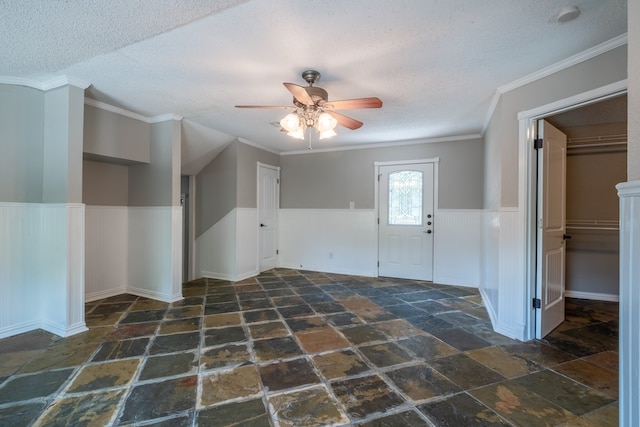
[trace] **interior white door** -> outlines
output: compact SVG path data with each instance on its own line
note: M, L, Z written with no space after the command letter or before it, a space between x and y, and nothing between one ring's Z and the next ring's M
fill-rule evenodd
M538 139L542 139L542 147L538 149L538 192L537 213L538 219L537 242L537 288L536 297L539 304L536 314L536 337L541 338L545 336L558 326L565 319L565 290L566 186L566 148L567 140L566 135L546 121L540 120L538 124Z
M267 270L277 267L278 243L278 218L279 196L279 168L261 164L258 164L258 206L259 248L258 252L259 256L259 268L261 272Z
M382 276L433 281L434 186L434 163L417 163L413 164L383 165L379 167L379 259L378 274Z

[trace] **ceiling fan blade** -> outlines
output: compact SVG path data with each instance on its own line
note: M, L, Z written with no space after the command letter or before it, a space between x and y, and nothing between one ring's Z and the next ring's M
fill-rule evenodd
M323 106L323 108L339 110L355 109L374 108L382 108L382 102L379 98L375 97L370 97L368 98L364 98L345 100L331 101L327 101Z
M267 109L293 109L296 107L292 106L266 106L246 105L237 105L234 107L239 108L248 108Z
M335 112L328 110L327 113L337 120L338 124L349 129L354 130L360 128L363 124L362 122Z
M314 102L304 87L291 83L282 83L287 89L294 97L296 100L305 105L314 105Z

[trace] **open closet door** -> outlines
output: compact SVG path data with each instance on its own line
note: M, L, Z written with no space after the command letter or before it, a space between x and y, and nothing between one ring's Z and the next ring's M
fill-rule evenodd
M539 120L538 125L538 148L538 184L537 213L538 224L537 235L537 258L536 339L544 337L564 321L565 311L565 266L566 189L566 150L567 140L566 135L544 120Z

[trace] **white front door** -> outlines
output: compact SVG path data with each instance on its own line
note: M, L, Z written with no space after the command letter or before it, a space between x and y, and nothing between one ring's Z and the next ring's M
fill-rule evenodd
M278 243L278 218L279 196L279 168L258 163L258 217L259 239L258 243L259 268L260 272L277 267Z
M538 139L542 139L542 147L538 149L538 201L537 216L538 220L537 235L537 287L536 296L539 308L536 307L536 338L540 339L544 337L565 320L565 273L566 173L566 135L544 120L539 120L538 125Z
M379 263L378 274L382 276L432 281L433 277L434 191L434 163L416 163L410 164L384 165L379 167Z

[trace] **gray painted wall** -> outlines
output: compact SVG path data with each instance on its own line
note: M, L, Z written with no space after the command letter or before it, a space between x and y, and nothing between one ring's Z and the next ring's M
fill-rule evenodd
M128 166L103 162L86 161L83 162L83 202L87 205L120 206L128 206Z
M150 164L129 166L129 184L128 188L129 206L179 206L180 180L180 122L172 120L151 124Z
M85 105L84 142L84 152L91 155L100 156L116 159L122 159L135 162L150 163L150 124L89 105Z
M485 134L485 172L485 196L484 207L490 209L501 207L518 207L518 126L517 113L524 111L616 82L627 79L627 46L625 45L511 91L502 95Z
M276 154L239 142L234 142L237 146L238 161L237 178L237 206L247 208L257 208L257 164L258 162L270 165L275 167L280 166L280 156Z
M0 168L2 175L0 182L0 201L7 202L23 202L38 203L42 202L43 175L43 126L44 120L43 93L35 89L20 86L0 84Z
M195 232L196 238L206 231L220 220L236 206L237 170L237 144L233 143L228 146L217 156L196 176Z
M355 202L355 209L374 209L374 161L398 161L440 157L438 179L439 207L445 209L478 209L482 207L483 193L483 144L481 139L466 140L403 145L399 142L397 146L326 152L314 152L281 156L281 208L348 209L350 202Z

